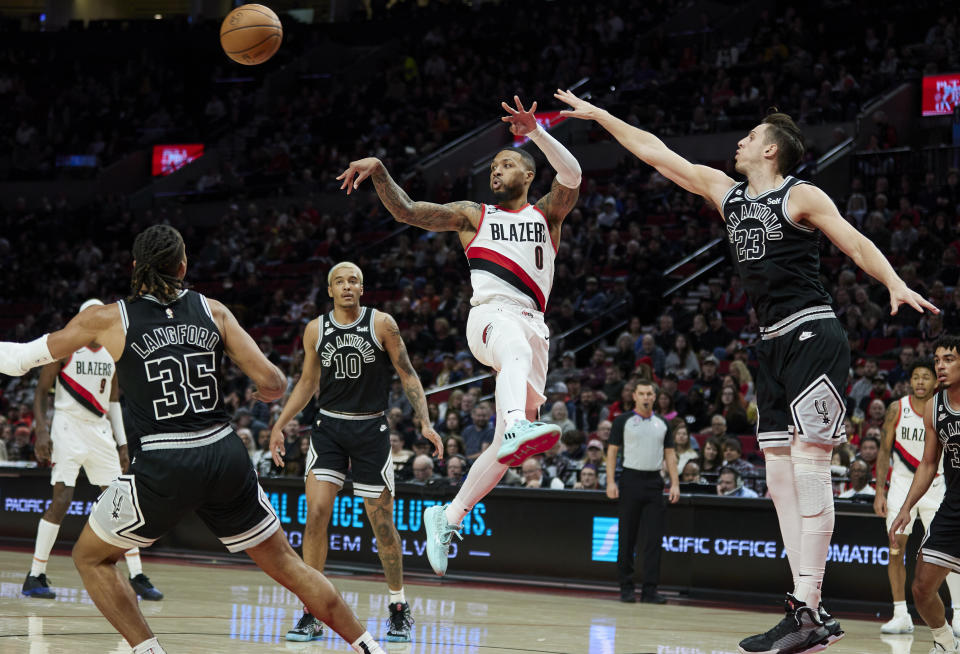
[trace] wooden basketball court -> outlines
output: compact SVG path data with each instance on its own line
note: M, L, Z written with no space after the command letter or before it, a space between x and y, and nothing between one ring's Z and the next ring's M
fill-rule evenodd
M410 654L735 654L740 638L770 628L778 617L772 606L768 613L675 602L664 606L619 603L614 594L522 590L450 581L408 580L406 591L416 622L413 644L385 644L386 584L371 577L334 576L333 581L370 632L391 652ZM289 651L309 653L350 652L350 647L335 635L310 643L285 642L283 634L300 616L301 606L298 599L253 567L161 562L145 555L144 571L166 596L162 602L142 602L141 607L164 648L171 654L225 652L236 654ZM131 649L100 615L81 586L79 577L68 556L52 555L47 573L58 596L54 601L21 597L21 586L31 560L29 551L0 550L0 652L7 654L129 654ZM828 650L832 654L892 654L927 653L933 644L928 628L918 624L914 636L880 637L880 622L839 616L847 636Z

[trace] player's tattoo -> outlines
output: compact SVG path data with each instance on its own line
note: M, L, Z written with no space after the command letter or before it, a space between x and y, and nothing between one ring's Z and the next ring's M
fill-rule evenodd
M562 220L575 207L579 197L579 189L571 189L561 184L555 179L553 182L550 192L538 201L537 205L549 220Z
M422 426L429 426L430 424L425 395L417 373L413 367L398 327L392 316L387 316L386 326L388 339L394 343L396 350L396 359L395 363L402 378L402 386L406 397L413 408L415 416L420 420Z
M473 228L467 217L469 211L479 211L479 203L461 201L442 205L428 202L412 201L408 195L392 178L384 167L380 166L371 176L378 195L389 212L399 221L432 231L465 231Z
M370 520L377 543L377 550L389 588L397 589L402 587L402 555L400 539L393 521L393 505L392 496L385 499L381 498L367 500L367 507Z

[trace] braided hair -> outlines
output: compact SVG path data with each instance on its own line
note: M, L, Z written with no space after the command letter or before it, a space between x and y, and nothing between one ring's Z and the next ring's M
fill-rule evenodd
M129 299L133 300L143 294L151 294L163 303L168 303L174 301L182 285L182 279L176 277L176 273L185 256L185 245L181 235L176 229L168 225L159 224L149 227L136 236L132 251L135 265L131 281L131 294Z

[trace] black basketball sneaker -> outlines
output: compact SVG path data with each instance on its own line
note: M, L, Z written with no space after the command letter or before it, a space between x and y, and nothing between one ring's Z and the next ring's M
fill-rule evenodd
M818 607L818 611L819 617L825 629L829 632L828 645L832 644L840 639L844 636L844 632L841 628L837 620L823 608L822 601Z
M48 599L55 599L56 593L50 589L45 573L35 576L33 576L28 573L22 587L22 594L29 597L34 597Z
M135 576L130 578L130 583L137 594L144 600L157 601L162 600L164 596L158 589L156 589L145 574L140 573Z
M305 611L295 627L287 632L285 636L286 640L304 642L320 639L323 634L323 626L321 622L311 614Z
M410 642L412 627L414 624L414 620L411 615L408 603L404 602L390 603L390 616L387 621L387 629L386 640L390 642Z
M752 636L740 642L739 647L740 654L804 654L822 651L828 644L830 633L821 622L817 611L796 599L793 595L787 594L785 601L785 616L778 624L765 633Z

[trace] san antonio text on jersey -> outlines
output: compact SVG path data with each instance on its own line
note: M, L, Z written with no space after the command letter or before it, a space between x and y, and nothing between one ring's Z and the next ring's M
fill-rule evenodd
M393 374L392 364L387 353L376 336L375 327L376 310L363 306L358 319L348 325L337 324L332 312L320 317L318 337L316 348L321 366L317 407L327 411L356 414L381 412L386 409L390 384Z
M808 183L788 175L781 185L754 198L749 196L746 181L734 185L725 195L721 208L725 223L733 260L749 299L756 311L759 324L764 326L771 325L805 308L831 304L831 299L819 279L820 270L819 233L814 229L793 221L787 207L791 190L797 185Z

